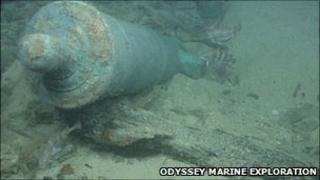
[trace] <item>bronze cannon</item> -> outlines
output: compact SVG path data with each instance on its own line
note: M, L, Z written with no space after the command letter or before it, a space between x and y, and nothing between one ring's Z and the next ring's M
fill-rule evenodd
M82 2L54 2L44 7L35 14L29 23L24 36L20 42L20 59L30 73L30 78L39 94L48 102L60 108L75 108L92 102L102 97L112 97L120 95L134 93L168 79L177 73L181 72L195 78L200 76L205 64L202 60L184 51L175 39L160 35L150 29L116 19L99 11L94 7Z

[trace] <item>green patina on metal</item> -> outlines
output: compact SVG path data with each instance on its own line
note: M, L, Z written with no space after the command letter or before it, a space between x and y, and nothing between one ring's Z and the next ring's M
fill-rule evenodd
M199 78L205 65L203 61L191 55L183 50L175 39L168 37L162 36L147 28L119 20L100 12L94 7L84 2L53 2L39 10L33 17L27 27L25 34L20 43L20 58L29 73L35 88L42 97L50 103L61 108L75 108L92 102L102 97L110 97L138 92L140 90L166 80L175 74L181 72L193 78Z

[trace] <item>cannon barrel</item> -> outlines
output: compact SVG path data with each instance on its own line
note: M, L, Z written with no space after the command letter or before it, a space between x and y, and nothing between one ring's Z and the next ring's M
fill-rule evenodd
M134 93L168 79L177 73L181 72L191 77L196 78L200 76L205 65L202 61L183 50L175 39L157 34L152 30L142 26L133 24L116 19L99 11L93 6L83 2L65 1L67 2L53 2L42 8L34 15L28 24L24 36L19 43L20 49L19 55L21 62L26 68L34 88L46 101L60 108L76 108L92 102L102 97L111 97Z

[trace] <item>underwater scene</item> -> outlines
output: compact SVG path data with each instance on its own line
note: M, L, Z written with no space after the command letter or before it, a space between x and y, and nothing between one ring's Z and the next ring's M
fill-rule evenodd
M1 179L224 179L236 178L285 179L319 179L319 1L183 1L140 1L128 0L124 1L1 1ZM239 174L238 170L246 171Z

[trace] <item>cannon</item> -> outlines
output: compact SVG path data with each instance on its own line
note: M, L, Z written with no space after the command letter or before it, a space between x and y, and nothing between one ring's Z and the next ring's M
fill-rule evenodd
M191 124L182 118L177 118L173 111L163 114L136 107L125 98L119 99L113 98L135 93L169 79L177 73L182 73L192 78L199 78L208 64L184 50L174 38L163 36L145 27L122 21L101 12L91 5L83 2L64 1L66 2L53 2L42 8L34 15L28 24L24 35L19 44L20 49L19 56L34 90L46 101L59 109L67 122L81 121L82 125L81 131L83 136L88 137L100 144L115 148L118 150L128 148L149 150L170 155L177 159L202 166L211 166L219 161L223 165L255 166L257 162L262 166L276 166L305 165L299 159L280 151L268 149L256 144L244 137L237 136L219 129L209 128L205 125L197 124Z
M136 93L146 88L164 81L180 72L194 78L200 77L205 66L205 62L183 50L175 39L160 35L150 29L116 19L99 11L91 5L81 2L54 2L44 7L35 14L27 26L24 36L19 43L20 49L19 56L22 63L26 68L36 91L43 99L57 107L67 109L79 107L91 103L100 98L131 94Z

